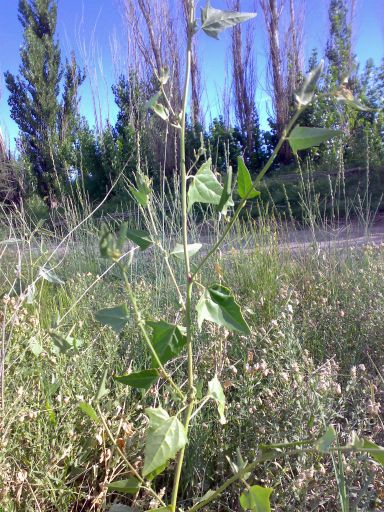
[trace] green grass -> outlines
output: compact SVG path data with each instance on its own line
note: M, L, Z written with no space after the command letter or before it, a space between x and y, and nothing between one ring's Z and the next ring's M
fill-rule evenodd
M227 251L202 276L203 283L215 280L230 285L246 316L252 332L249 336L237 335L207 323L196 335L197 379L206 390L206 383L216 372L226 391L228 424L220 426L214 404L205 407L199 421L192 423L191 437L181 484L182 498L199 497L232 473L227 458L235 458L237 446L250 461L261 443L274 443L319 437L331 421L340 433L340 441L346 443L353 430L383 444L383 429L378 407L384 391L381 375L383 365L382 336L384 329L384 246L321 251L316 247L293 253L280 249L276 217L264 214L258 222L238 223ZM0 316L6 348L4 400L0 431L0 511L47 511L108 510L112 503L131 503L131 498L108 491L108 482L127 476L127 469L102 424L96 424L78 408L80 403L91 401L106 369L109 393L99 405L110 430L131 463L141 468L146 420L143 407L161 402L171 412L173 405L172 393L161 384L145 393L114 383L112 375L144 367L150 359L132 319L119 335L95 322L94 313L99 309L126 301L119 273L114 268L103 275L109 265L98 255L98 224L88 220L49 262L64 285L39 280L33 304L20 303L17 294L8 295L13 283L29 284L53 251L62 232L30 231L17 219L12 226L4 226L4 239L14 236L20 241L2 251L0 294L4 294ZM275 510L339 510L337 488L329 455L309 454L261 464L250 481L275 488L271 500ZM144 318L177 321L177 297L158 253L136 253L130 274ZM383 473L364 455L350 455L345 458L347 488L354 510L381 510ZM78 349L58 354L50 334L52 328L66 337L69 333L78 340ZM235 485L208 510L238 510L238 490ZM178 239L177 208L172 209L167 222L167 233L171 239ZM168 496L171 472L158 477L154 485ZM133 502L138 511L152 508L150 496L142 494ZM182 356L167 366L175 378L180 375L186 359ZM67 226L76 225L76 213L67 212ZM217 237L218 223L211 224L209 241ZM198 237L201 227L192 225L193 236ZM176 277L180 275L182 264L175 264ZM161 214L156 223L162 229Z

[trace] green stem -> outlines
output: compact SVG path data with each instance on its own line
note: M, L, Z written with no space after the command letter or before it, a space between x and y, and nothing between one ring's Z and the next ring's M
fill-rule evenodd
M287 139L290 132L303 110L304 106L299 106L283 133L271 156L270 157L264 167L255 179L248 193L241 201L236 209L231 221L227 225L219 239L198 265L193 274L194 278L201 269L211 257L217 251L232 228L253 189L253 188L257 187L266 173L270 168L284 143Z
M189 425L195 402L195 394L193 370L192 324L191 317L192 294L193 288L193 278L191 272L188 249L188 224L187 201L187 181L186 158L185 145L186 115L189 89L192 57L192 42L194 31L194 0L189 2L187 34L187 53L181 121L180 148L181 192L182 194L182 225L186 286L187 284L185 307L185 321L187 342L188 364L188 385L187 408L185 414L184 424L186 435L188 436ZM181 475L185 453L185 448L183 448L178 455L174 478L171 502L171 511L176 512L177 502Z
M174 381L165 369L158 356L156 351L153 346L149 336L145 327L145 322L142 317L134 294L128 279L125 268L119 263L119 267L123 275L125 285L127 293L132 304L136 320L138 324L144 339L154 359L155 360L163 378L167 380L179 397L183 400L185 400L185 396L178 385Z
M302 449L290 450L285 452L273 450L269 452L262 453L252 462L248 464L241 470L226 481L209 495L206 499L200 501L188 509L188 512L196 512L210 503L220 496L227 488L236 482L243 479L246 474L252 472L261 463L277 459L277 458L291 456L316 453L319 454L319 450L315 448L311 448L307 449ZM357 453L361 452L370 453L382 453L382 449L357 449L353 447L344 446L342 447L338 446L337 448L330 448L329 451L332 457L333 453L339 454L343 452L348 453Z
M268 460L272 460L282 455L281 452L271 452L266 454L262 454L254 461L246 466L241 470L230 478L209 495L206 499L200 501L190 508L189 507L188 512L195 512L200 509L204 507L208 504L213 501L217 498L230 486L239 480L243 479L245 475L255 469L259 464ZM291 454L301 452L300 450L295 450L290 452Z

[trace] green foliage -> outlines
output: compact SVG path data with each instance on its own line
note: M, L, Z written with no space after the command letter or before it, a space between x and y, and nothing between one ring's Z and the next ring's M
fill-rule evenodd
M50 333L54 346L53 352L57 354L65 354L72 350L77 352L79 347L83 344L81 341L71 336L64 336L57 332L51 331Z
M269 498L273 491L274 490L270 488L266 488L256 485L252 486L240 496L240 504L244 510L249 510L253 512L270 512L271 510Z
M118 306L104 309L98 311L95 315L96 320L100 322L105 325L109 325L114 331L118 333L122 330L129 319L129 312L126 303Z
M114 492L118 492L120 493L133 495L137 494L140 489L140 483L137 479L133 478L128 478L130 479L118 480L113 482L108 485L108 490Z
M152 340L152 344L161 363L164 364L178 355L186 345L185 327L170 324L164 321L160 321L156 322L148 320L147 325L153 329ZM157 368L157 363L152 357L152 367Z
M98 416L95 410L92 406L92 405L86 402L81 402L79 405L79 409L90 418L93 422L97 424L100 421Z
M59 88L63 72L58 41L54 40L57 18L57 4L55 0L49 0L42 2L35 0L19 0L19 19L23 28L24 41L20 51L21 61L20 76L15 76L9 71L5 73L5 80L9 93L8 101L11 108L11 115L19 127L23 150L35 176L39 193L50 207L56 206L60 195L60 179L64 184L67 179L65 164L65 156L72 144L76 123L77 91L84 78L78 69L74 56L71 63L66 65L64 81L64 93L61 103L59 99Z
M106 226L103 226L101 233L99 245L100 253L103 258L110 258L116 260L121 256L128 230L128 224L124 221L120 226L117 239L115 235L110 232Z
M234 169L239 155L240 157L243 147L245 150L245 136L240 132L239 128L227 126L222 116L218 118L215 118L210 126L208 137L208 142L210 148L211 146L212 157L215 167L221 172L226 171L228 164Z
M345 77L349 76L351 71L352 43L352 28L349 19L348 7L349 5L346 0L331 0L328 11L330 26L330 32L326 50L326 55L328 62L330 79L331 83L341 83Z
M329 453L329 451L332 445L337 438L336 433L333 426L329 426L323 436L317 441L316 446L319 451L323 453Z
M159 468L163 468L166 463L171 459L175 457L176 453L184 447L187 442L184 426L176 416L168 417L167 412L161 409L161 414L157 414L154 422L154 415L151 417L146 439L144 464L143 471L143 475L146 476L157 470Z
M188 209L190 210L195 202L217 205L220 203L223 188L218 181L211 168L212 164L211 159L210 159L202 165L196 174L192 177L192 181L188 190Z
M283 254L271 242L275 233L261 250L255 244L255 230L245 242L240 217L247 199L259 196L247 166L255 162L260 140L250 143L247 130L232 129L219 120L214 121L209 134L200 134L199 145L187 154L187 103L193 44L198 27L193 1L185 2L186 24L186 80L181 105L170 106L169 71L158 66L144 91L151 99L144 104L140 79L133 72L127 81L122 77L114 90L121 111L116 125L96 134L84 123L76 134L76 123L69 123L67 113L76 107L77 88L82 79L74 62L67 64L61 131L68 129L70 143L62 151L63 158L70 162L72 142L78 137L80 156L87 155L96 168L78 166L82 182L107 189L125 174L129 193L138 204L139 230L123 222L117 235L103 228L100 239L100 254L111 261L97 261L97 276L74 303L71 299L73 276L63 282L47 269L50 258L37 257L27 281L37 281L47 294L61 293L67 311L61 316L62 305L48 299L37 308L40 340L31 334L10 364L19 357L33 360L29 377L32 391L37 389L40 411L46 418L44 426L53 442L60 439L69 398L61 395L70 374L74 387L92 388L86 399L76 392L71 447L52 462L52 447L48 447L49 466L62 473L65 481L77 482L78 476L103 480L102 495L87 489L86 508L92 495L92 507L99 505L106 489L113 493L133 495L143 492L133 504L175 512L182 506L192 512L211 505L214 499L225 500L241 481L247 487L240 497L241 508L257 512L269 512L272 488L246 484L256 472L263 473L263 480L275 488L276 507L280 505L288 481L285 468L269 462L294 456L288 480L298 479L287 508L293 508L312 495L299 485L299 471L306 463L334 465L340 501L346 511L349 501L342 454L371 454L374 461L383 463L382 450L373 441L356 439L342 447L338 445L334 426L317 438L325 422L345 426L346 411L333 411L343 390L337 381L337 364L333 359L317 363L303 345L302 331L315 338L319 334L312 316L306 317L305 299L293 286L305 282L306 265L297 264L299 279L293 280ZM337 128L349 107L339 106L325 121L325 126L298 126L299 117L314 100L323 66L319 64L307 75L297 96L298 106L254 182L258 185L281 152L307 150L339 135ZM159 134L173 130L178 134L180 182L174 186L182 192L170 209L170 222L165 221L167 197L152 190L155 180L140 141L149 141L159 126ZM251 14L214 9L208 2L201 15L201 30L215 39L223 30L255 16ZM204 210L206 224L215 226L214 241L195 266L190 261L201 248L201 243L187 243L195 237L193 204L197 203L212 205ZM244 301L248 298L247 321L231 290L223 284L240 269L248 268L238 282ZM240 235L235 247L252 243L254 250L218 256L218 252L235 226ZM335 86L343 100L350 99L343 81L334 78L326 84L325 102L337 101ZM217 471L219 450L237 454L236 464L227 455L234 476L221 481L227 470ZM103 355L102 376L99 358L80 375L77 370L98 342ZM130 250L129 264L122 260L127 239L143 251L153 245L153 250L134 261L135 249ZM21 260L11 290L24 299L24 266ZM78 425L91 429L80 458L75 449ZM8 328L8 303L11 310L11 323L19 309L8 296L4 303L4 333L14 330ZM237 161L237 191L241 200L232 213L232 165ZM23 452L30 437L15 429L24 466L34 454ZM71 336L75 329L81 332L85 318L91 326L85 346L82 338ZM337 330L341 322L323 322L332 329L332 354L337 352ZM205 484L195 485L199 458L204 461ZM110 300L111 293L122 305L97 310L101 300ZM371 416L379 414L373 387L369 388ZM212 399L217 407L221 430L207 405ZM359 122L356 111L347 118L354 130ZM95 330L92 317L112 329ZM212 284L210 261L214 259L217 284ZM19 502L26 476L21 472L21 485L15 492ZM34 287L27 306L33 309L37 294ZM107 377L113 373L114 383L128 385L107 387ZM134 153L134 164L129 169L123 159ZM93 250L95 239L90 237L82 248ZM78 304L92 290L88 308ZM327 308L318 308L318 289L313 290L318 315ZM214 170L227 171L223 185ZM204 493L208 481L210 490L195 502L190 496ZM244 460L240 452L246 447L250 462ZM112 287L104 291L107 273ZM54 503L58 510L74 507ZM145 321L149 318L169 318L173 320ZM325 347L325 337L320 333L320 347ZM161 220L154 208L161 203ZM129 338L122 332L129 321ZM282 411L284 416L276 422L276 412ZM377 114L371 108L360 115ZM148 166L145 175L141 169L142 161ZM328 279L328 272L313 273ZM68 363L64 371L59 366L64 360ZM337 274L345 260L338 260ZM192 146L197 135L191 129ZM147 285L153 279L162 286ZM223 508L233 508L233 503L224 503ZM356 346L356 332L350 337Z
M351 446L359 450L367 450L372 458L375 461L382 466L384 466L384 448L380 447L375 443L369 440L365 439L360 439L354 434L352 441Z
M167 108L159 102L159 99L162 93L158 92L148 101L146 106L147 108L152 110L158 117L164 121L167 121L169 116L169 112Z
M205 389L217 370L226 396L226 427L220 427L217 413L209 403L193 418L181 481L182 497L188 508L205 493L208 480L211 493L222 484L217 455L225 439L225 450L219 461L226 475L233 475L224 456L228 454L238 464L236 454L238 446L250 463L258 455L259 445L309 438L309 428L314 442L324 433L323 421L334 425L347 441L351 428L357 429L360 440L380 427L380 417L368 412L373 389L377 403L383 386L370 370L368 354L373 356L379 369L382 365L381 346L384 314L382 300L377 292L383 287L383 252L380 248L352 250L344 247L342 259L337 248L326 251L284 252L278 247L274 222L267 211L258 223L242 222L235 226L234 244L242 243L251 248L246 255L225 253L220 261L223 282L231 283L231 288L248 308L248 323L253 335L239 336L206 324L194 339L198 361L196 387ZM105 384L111 392L99 401L101 415L96 423L79 409L79 400L93 405L105 368L109 375L123 373L133 361L133 369L150 367L150 360L137 326L132 322L129 330L118 338L112 330L95 328L91 312L101 308L113 298L118 303L126 301L117 272L111 272L98 282L65 319L65 325L76 323L75 334L85 341L77 356L58 357L53 354L43 326L50 326L58 303L62 315L73 305L104 268L96 249L98 227L96 223L87 225L87 233L93 233L93 252L88 256L86 239L70 246L69 256L56 271L67 283L65 287L43 284L29 313L16 329L6 362L6 403L5 426L7 445L1 447L3 503L15 503L15 494L7 483L16 479L19 465L23 464L35 493L34 498L25 487L20 497L20 508L34 508L37 499L41 508L70 509L83 504L89 491L97 495L105 474L100 457L104 450L112 450L111 468L119 469L111 480L127 479L129 472L100 422L103 416L113 434L129 461L142 468L145 421L140 407L161 405L173 416L182 404L173 398L163 378L146 393L112 381ZM335 510L339 507L334 496L335 483L329 454L309 453L288 458L293 477L287 476L284 450L284 458L259 464L248 480L250 485L263 479L263 487L274 487L273 502L275 508L298 510L303 503L315 508L318 494ZM129 270L144 318L163 317L182 323L175 311L174 295L170 298L170 282L154 258L139 258ZM345 452L348 491L351 496L355 484L365 486L360 508L365 509L377 499L377 476L381 470L373 460L375 453L351 448L352 453ZM218 500L207 505L213 512L224 506L235 508L243 490L235 484ZM171 462L153 484L168 489L164 501L168 501L174 466ZM183 352L169 367L175 380L184 382L184 356ZM107 508L114 502L131 504L131 496L108 491ZM27 349L32 333L43 349L38 357ZM42 326L32 329L28 319L34 317L40 310ZM327 359L333 355L340 369L330 372ZM213 265L201 274L203 283L212 279ZM122 419L132 427L133 433L119 431ZM54 464L67 453L67 466ZM205 467L204 476L196 475L195 467ZM44 244L44 234L41 230L35 239ZM349 375L354 364L357 374L355 380ZM369 439L379 445L379 434ZM83 473L91 463L95 471ZM17 370L12 375L13 361L17 361ZM6 460L16 461L7 470ZM124 412L120 414L117 405L124 404ZM9 266L8 278L13 275L13 266ZM300 230L296 235L302 237L307 231ZM356 368L364 361L366 369ZM341 384L341 395L334 391ZM2 259L1 269L8 271Z
M225 406L226 402L224 392L220 382L216 374L213 379L208 383L208 396L215 400L218 410L220 418L220 424L226 424L225 411Z
M206 289L200 298L196 307L198 315L198 324L200 329L205 319L206 320L211 321L232 331L236 331L249 334L250 330L246 322L243 317L239 306L236 302L229 289L222 285L218 285L216 284Z
M184 246L181 244L177 243L170 253L172 255L176 258L182 260L184 260ZM188 244L187 249L190 258L197 254L200 250L203 244L199 243L195 243L193 244Z
M325 142L340 135L339 131L322 128L318 128L304 127L297 125L292 131L289 136L288 140L290 145L292 149L295 153L300 150L307 149Z
M110 195L112 201L119 195L127 202L128 196L124 186L124 177L132 181L136 167L135 131L130 124L123 126L117 123L117 127L114 128L108 123L103 131L99 132L90 128L86 120L82 119L78 128L73 167L78 170L78 174L76 183L80 198L86 193L92 202L100 202L114 183L115 187Z
M150 247L153 243L153 242L150 237L150 234L145 231L132 229L127 229L125 234L127 238L140 247L140 250L143 251Z
M150 183L149 178L139 172L137 172L135 177L136 179L136 188L132 186L128 187L130 191L138 203L139 204L144 207L147 207L149 203L151 190L150 187Z
M239 157L238 160L238 175L237 179L238 187L238 193L241 199L253 199L261 193L254 189L251 177L249 172L245 164L243 159Z
M138 388L149 389L152 385L159 377L159 372L155 369L149 369L138 372L134 372L124 375L114 376L114 380L122 384Z
M384 448L371 441L364 439L363 443L359 448L363 450L367 449L367 450L369 454L372 458L374 460L382 466L384 467Z
M233 11L226 11L212 8L209 0L207 0L206 7L201 9L201 23L202 21L201 29L209 36L218 39L219 34L224 30L251 19L255 17L257 13L244 13Z
M97 392L95 396L95 401L99 401L103 398L110 393L110 389L107 388L106 385L108 375L108 371L107 368L104 372L98 388Z

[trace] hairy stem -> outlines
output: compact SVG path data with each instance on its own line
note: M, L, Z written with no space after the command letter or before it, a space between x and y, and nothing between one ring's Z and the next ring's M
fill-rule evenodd
M185 145L186 115L189 89L192 57L192 43L194 31L194 0L191 0L188 7L187 42L187 53L185 75L181 120L180 151L181 184L182 202L182 225L186 286L187 284L185 307L185 321L187 341L188 361L188 385L187 408L185 414L184 426L187 436L188 432L190 419L193 411L195 400L195 393L193 371L192 323L191 318L191 308L193 285L193 279L191 273L188 249L188 224L187 201L187 181L186 158ZM174 476L171 504L171 511L176 512L177 501L185 452L185 447L178 454L176 469Z

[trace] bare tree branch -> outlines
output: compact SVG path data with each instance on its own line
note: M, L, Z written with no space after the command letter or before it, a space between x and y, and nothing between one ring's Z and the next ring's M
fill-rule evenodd
M256 85L256 78L254 60L254 24L248 23L243 29L241 25L237 25L232 29L231 46L232 68L232 86L234 90L234 103L236 119L242 132L246 137L246 150L247 156L251 155L254 142L255 101ZM229 0L227 3L228 7L232 10L240 11L240 0Z
M301 72L302 30L302 18L296 17L295 0L289 0L289 5L286 4L286 0L259 0L264 17L267 33L269 50L268 55L268 80L271 85L270 89L277 135L279 139L289 119L293 97ZM288 160L290 156L287 144L282 153L282 160ZM284 22L286 19L290 20L286 29ZM288 6L288 12L285 11Z

